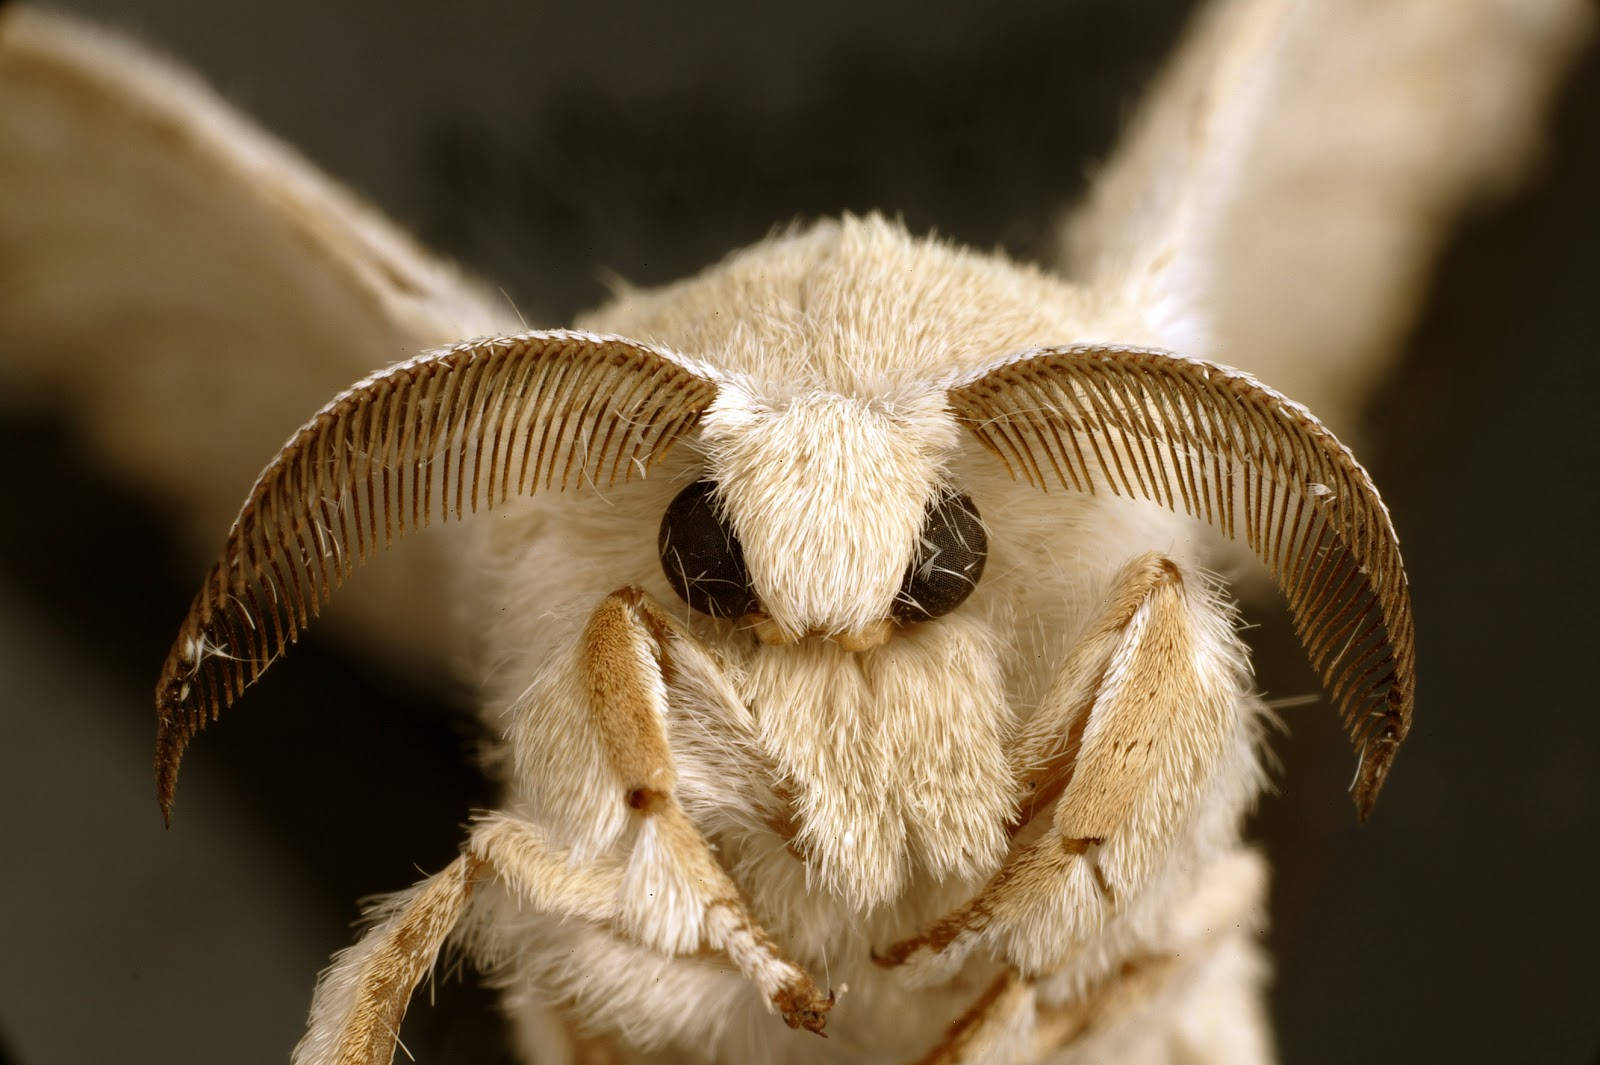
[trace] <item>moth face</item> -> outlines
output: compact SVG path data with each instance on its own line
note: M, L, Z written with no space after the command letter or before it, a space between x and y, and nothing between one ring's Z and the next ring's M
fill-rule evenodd
M956 426L933 390L896 403L813 392L770 405L737 388L727 388L702 423L707 462L705 478L684 490L669 509L661 530L662 559L675 588L697 609L725 616L755 614L760 635L770 642L788 642L810 636L833 637L845 646L863 650L882 642L898 623L932 618L958 605L982 571L983 528L970 501L945 479L944 464L957 439Z
M471 341L398 364L334 397L261 474L175 643L158 685L158 791L169 809L180 758L190 738L278 657L344 575L343 558L367 553L435 510L458 517L522 491L562 488L584 480L607 484L654 461L698 425L709 485L669 506L665 547L684 519L702 543L729 547L714 576L732 578L703 601L758 614L758 630L775 643L822 635L859 650L883 642L897 620L918 620L958 606L983 561L982 521L946 475L958 438L972 438L1021 481L1151 500L1240 536L1279 575L1309 653L1337 697L1362 760L1354 793L1365 817L1409 728L1414 699L1414 642L1408 590L1393 527L1366 471L1308 411L1234 369L1153 350L1089 344L1025 351L936 382L898 386L882 378L846 396L807 379L762 397L746 377L619 337L556 330ZM700 567L683 565L676 586L694 603ZM958 567L924 566L927 544L957 560ZM331 555L323 543L332 521L342 542Z

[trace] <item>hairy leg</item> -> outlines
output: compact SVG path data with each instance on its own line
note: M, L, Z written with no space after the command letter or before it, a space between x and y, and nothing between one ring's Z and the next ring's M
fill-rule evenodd
M821 1032L833 1002L756 922L740 892L675 796L676 770L664 729L666 679L673 671L673 648L688 655L693 637L642 592L627 588L605 598L582 634L579 657L580 688L628 823L615 844L596 855L575 854L538 824L507 812L490 813L475 824L463 855L442 872L381 905L377 923L353 946L340 955L318 983L308 1032L296 1051L295 1065L388 1065L408 999L465 912L475 881L490 876L500 881L512 897L538 910L601 924L619 937L673 956L709 951L724 955L791 1027Z
M1008 966L915 1065L1070 1065L1111 1060L1133 1065L1266 1065L1275 1059L1260 994L1268 973L1256 939L1262 928L1260 913L1266 885L1265 863L1253 852L1238 849L1217 859L1203 872L1193 890L1173 909L1169 938L1160 948L1131 953L1109 971L1086 983L1070 969L1029 977Z
M392 896L368 914L375 923L358 942L340 953L317 981L307 1032L293 1051L293 1065L387 1065L392 1060L401 1021L415 987L431 968L466 907L484 863L464 853L438 873L405 892Z
M1117 576L1103 614L1070 654L1041 708L1020 737L1015 758L1027 794L1012 854L976 897L916 935L882 952L880 962L930 974L945 971L981 944L1029 977L1054 971L1070 953L1145 890L1185 834L1209 792L1231 785L1241 797L1252 791L1256 772L1249 735L1250 713L1243 695L1245 664L1227 613L1204 582L1165 557L1152 554L1133 559Z
M808 975L782 952L754 920L738 890L681 810L666 805L653 813L656 844L663 850L664 873L653 881L676 897L664 903L687 911L699 935L677 954L710 950L723 954L791 1026L820 1032L833 999L820 993ZM476 825L469 846L470 853L483 862L516 898L534 909L598 923L623 938L638 941L629 931L630 860L611 858L577 864L536 825L502 814L491 814Z

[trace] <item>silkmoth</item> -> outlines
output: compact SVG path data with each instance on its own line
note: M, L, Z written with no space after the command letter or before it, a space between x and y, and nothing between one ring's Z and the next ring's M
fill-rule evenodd
M435 261L181 75L116 40L32 11L8 12L0 41L0 175L25 208L0 208L0 238L12 260L115 273L117 254L80 255L99 203L122 247L170 247L184 265L116 274L120 306L170 305L171 274L198 270L271 283L253 328L223 335L180 317L128 342L97 388L148 380L142 354L228 346L240 366L281 358L293 334L359 379L310 414L251 488L161 670L157 693L157 796L169 816L186 746L288 649L362 563L431 525L423 554L379 560L390 580L356 617L375 638L421 640L419 576L450 569L470 627L502 801L467 826L457 859L388 901L318 981L297 1063L387 1063L413 990L451 944L498 986L524 1059L970 1062L1270 1060L1261 1009L1263 860L1240 841L1240 820L1261 790L1261 706L1227 591L1208 569L1232 540L1273 574L1358 753L1353 799L1365 819L1410 728L1415 691L1412 611L1393 523L1363 467L1294 393L1338 408L1371 374L1437 232L1437 213L1504 174L1582 15L1577 5L1353 7L1237 0L1207 9L1062 236L1058 273L916 237L876 215L821 222L772 238L674 286L624 293L569 328L527 329L473 282ZM152 188L254 240L249 259L194 262L162 212L136 213L77 162L111 144L141 205ZM41 353L39 375L87 375L73 322L33 290L0 299L8 345ZM223 492L169 434L99 428L205 510ZM140 387L151 422L198 418L192 394ZM1362 136L1375 106L1398 127Z

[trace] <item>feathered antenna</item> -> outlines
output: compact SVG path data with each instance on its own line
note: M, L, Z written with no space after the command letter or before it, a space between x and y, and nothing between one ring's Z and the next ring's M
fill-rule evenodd
M1237 370L1156 350L1086 345L1023 352L964 376L949 387L948 398L957 417L1018 477L1045 490L1053 483L1090 494L1102 486L1115 494L1150 500L1205 521L1230 537L1242 539L1272 571L1286 595L1300 639L1331 692L1361 760L1353 796L1362 821L1369 815L1412 718L1415 682L1414 628L1407 581L1390 517L1369 476L1345 446L1305 408Z
M718 389L713 371L674 354L622 339L566 330L471 341L396 364L341 393L295 434L261 474L229 532L225 547L191 606L157 682L157 797L169 821L182 754L192 737L242 694L302 632L356 565L413 528L465 514L535 489L565 489L576 477L607 485L648 468L694 425Z

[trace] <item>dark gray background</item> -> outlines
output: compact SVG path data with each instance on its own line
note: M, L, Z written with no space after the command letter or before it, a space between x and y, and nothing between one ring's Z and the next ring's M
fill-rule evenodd
M130 30L203 71L234 101L435 245L503 284L533 324L554 325L602 296L600 268L649 284L685 274L793 218L877 208L978 246L1034 255L1054 210L1075 194L1179 29L1187 3L1017 4L931 11L924 3L818 1L768 14L713 0L671 4L294 3L236 8L195 0L71 4ZM1600 705L1595 693L1595 284L1600 275L1600 68L1591 57L1565 94L1544 179L1521 198L1468 220L1453 243L1397 374L1365 418L1366 454L1402 535L1415 591L1421 680L1417 727L1370 826L1357 828L1344 792L1353 763L1330 713L1318 706L1288 710L1277 789L1252 827L1273 857L1274 1012L1286 1062L1591 1062L1600 1043L1600 918L1596 914ZM149 784L150 685L202 565L179 554L164 517L108 479L46 414L0 421L8 503L0 547L0 672L8 737L1 743L0 1038L20 1065L286 1061L319 966L348 940L357 897L400 887L449 860L468 810L490 796L467 762L474 736L446 699L412 691L315 633L188 761L178 828L162 833ZM493 1006L467 980L419 995L404 1038L421 1061L500 1062ZM1256 607L1263 687L1277 696L1316 691L1282 617Z

